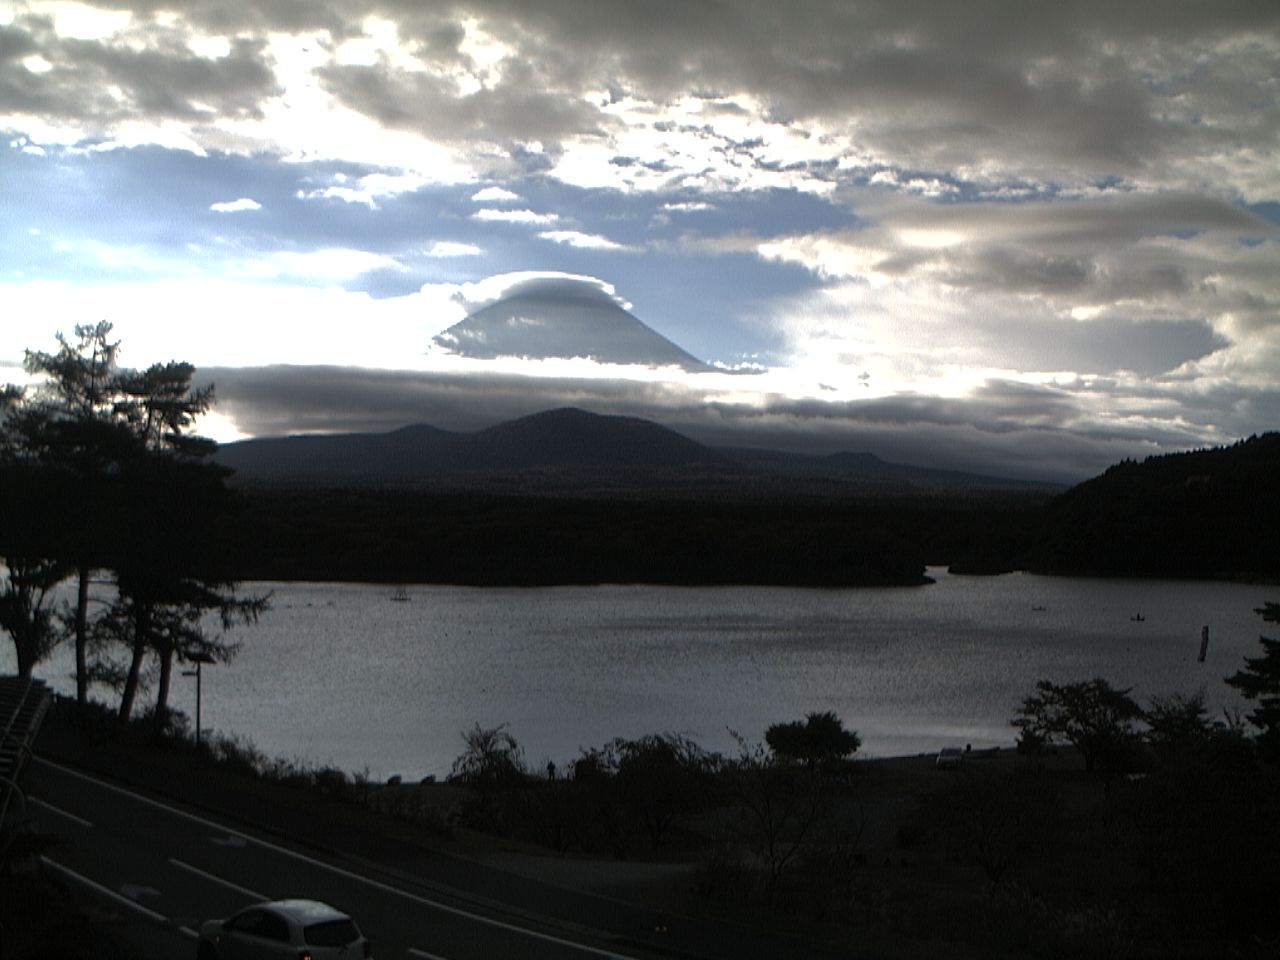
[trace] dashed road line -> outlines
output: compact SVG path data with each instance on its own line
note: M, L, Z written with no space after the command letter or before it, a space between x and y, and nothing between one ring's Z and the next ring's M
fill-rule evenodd
M118 903L157 922L167 925L171 924L170 919L163 915L142 905L136 901L125 896L43 855L40 859L43 864L71 879L88 887Z
M91 828L95 825L88 820L47 802L34 797L27 798L34 804L49 810L58 815L86 828Z
M480 914L411 893L402 889L222 825L205 818L103 781L44 758L39 758L39 762L50 766L68 775L94 784L100 788L127 796L136 801L228 834L242 837L253 844L348 879L436 910L532 939L554 944L605 960L632 960L627 956Z
M169 863L179 868L189 872L209 881L213 882L258 901L264 901L272 899L268 896L239 885L175 858L169 858Z

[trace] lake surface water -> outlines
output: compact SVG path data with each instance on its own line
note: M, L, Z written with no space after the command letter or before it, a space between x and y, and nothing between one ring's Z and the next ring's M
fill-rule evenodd
M829 589L612 585L583 587L499 588L302 583L246 584L245 592L272 592L272 609L255 625L232 632L243 648L233 663L203 670L203 727L245 737L267 755L367 772L373 777L445 775L463 747L462 731L507 723L535 770L616 738L670 731L688 736L707 749L736 752L730 729L755 742L775 722L797 720L812 711L832 710L863 737L863 755L882 756L934 751L944 745L1012 745L1016 733L1008 721L1039 678L1063 682L1101 676L1139 697L1202 689L1215 708L1243 704L1222 681L1261 651L1256 639L1270 628L1252 610L1280 593L1277 587L1217 583L1059 578L1023 574L965 578L931 568L935 583L920 587ZM37 671L62 692L73 692L71 651L65 647ZM176 677L172 704L195 718L195 681ZM15 669L7 637L0 652L0 674ZM1197 662L1202 626L1211 628L1207 661Z

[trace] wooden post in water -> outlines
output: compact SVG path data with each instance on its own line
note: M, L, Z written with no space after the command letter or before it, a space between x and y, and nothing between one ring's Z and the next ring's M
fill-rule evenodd
M1207 624L1202 627L1201 640L1198 659L1199 662L1205 662L1209 640L1209 628Z

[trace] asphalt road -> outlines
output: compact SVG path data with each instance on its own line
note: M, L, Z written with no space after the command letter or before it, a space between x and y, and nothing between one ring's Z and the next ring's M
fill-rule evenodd
M653 956L648 950L618 948L568 924L510 912L497 914L462 900L452 901L408 880L357 867L278 837L263 837L50 761L38 759L27 772L28 798L39 829L60 839L45 857L46 866L112 910L130 916L129 939L154 960L195 956L197 931L202 920L225 916L257 900L302 896L326 901L352 914L375 946L375 956L384 960L488 960L492 958L541 958L571 960Z

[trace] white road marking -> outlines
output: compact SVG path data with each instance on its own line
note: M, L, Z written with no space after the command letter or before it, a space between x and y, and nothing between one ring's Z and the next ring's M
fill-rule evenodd
M192 873L202 878L221 885L236 892L243 894L255 900L262 901L270 900L270 897L239 885L177 859L171 857L168 862L175 866Z
M114 901L151 919L166 925L170 923L169 918L140 904L135 901L92 880L42 855L41 861L47 866L79 883L87 886Z
M92 828L94 823L47 802L31 796L29 800L36 805L47 809L86 828Z
M249 842L307 864L439 911L534 939L555 944L608 960L633 960L625 955L615 953L485 916L411 893L387 884L235 830L199 816L95 778L44 758L36 758L37 762L48 765L68 775L94 784L103 789L127 796L139 802L232 836L239 836ZM136 907L132 901L125 901Z
M119 892L124 896L132 900L137 901L144 896L151 896L158 897L161 895L160 891L145 885L133 884L125 884L120 887Z

